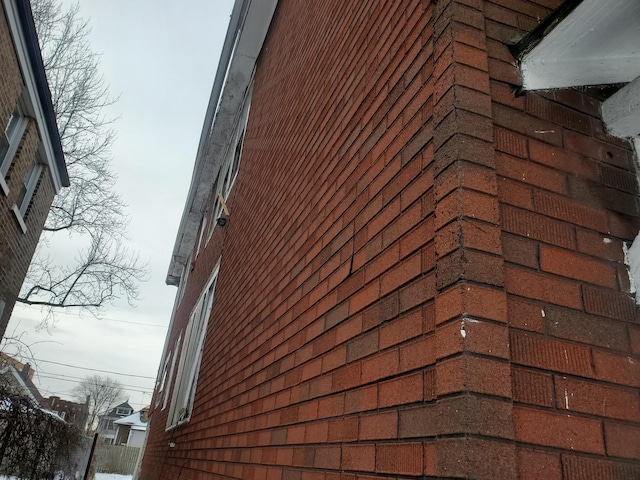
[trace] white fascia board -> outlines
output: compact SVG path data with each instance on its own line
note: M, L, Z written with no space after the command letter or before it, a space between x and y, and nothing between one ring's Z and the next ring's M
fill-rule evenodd
M53 182L56 195L62 187L62 181L56 164L54 151L48 130L42 105L42 101L39 96L34 73L29 57L25 41L25 37L15 4L16 0L3 0L5 10L15 47L16 55L18 59L27 91L30 105L28 105L29 112L34 118L42 141L46 159Z
M166 283L172 285L178 285L186 262L195 243L200 222L204 214L212 185L220 168L234 135L236 119L242 108L244 96L279 0L236 0L221 60L219 64L203 127L189 192L176 240L167 276Z
M612 135L623 138L634 137L640 134L640 76L613 95L602 104L602 118L608 130Z
M570 60L562 59L529 57L525 56L521 63L523 90L536 90L566 88L580 86L590 86L623 83L629 82L638 76L640 58L604 58L600 59L586 58L575 58Z
M573 87L577 86L627 83L640 76L640 2L625 0L583 0L569 15L545 34L541 41L528 52L523 55L520 62L524 90L532 90Z

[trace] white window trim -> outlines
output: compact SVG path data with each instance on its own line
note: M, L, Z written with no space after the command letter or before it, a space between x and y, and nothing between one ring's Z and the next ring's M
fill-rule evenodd
M178 292L176 298L177 300L174 309L173 315L175 315L175 310L178 306L183 298L186 287L191 269L192 265L193 254L191 254L188 259L186 264L183 269L183 272L180 278L180 283L178 288Z
M248 87L244 102L234 130L234 137L227 150L211 193L211 215L209 221L209 228L205 245L208 245L217 224L218 219L222 213L222 206L218 198L220 193L226 202L231 192L237 178L239 171L239 166L242 156L242 151L244 147L244 138L248 121L252 96L253 82L253 77ZM225 190L225 178L232 173L234 159L239 145L240 147L238 165L238 169L229 180ZM198 252L200 248L200 244L198 244Z
M13 162L18 149L27 127L28 123L28 119L24 116L23 109L19 104L5 126L5 132L1 132L0 134L5 136L8 146L7 151L0 162L0 185L6 197L9 193L9 188L6 182L6 176ZM6 136L6 129L15 112L20 116L15 126L9 137Z
M165 386L164 397L162 406L161 410L165 410L168 404L169 396L171 385L175 383L174 376L176 361L181 351L180 349L182 337L182 331L175 343L174 353L173 357L171 361L171 367L169 373L168 382Z
M188 422L191 418L200 367L209 320L212 309L220 264L218 260L208 281L190 315L189 322L186 329L176 376L174 381L172 398L167 419L167 430L174 428Z
M172 351L169 351L163 363L162 369L160 371L160 376L157 381L156 386L156 392L155 407L158 407L160 404L166 387L169 370L169 364L172 358Z
M36 187L41 177L43 170L43 165L37 161L39 155L37 155L33 165L32 165L27 173L27 183L23 184L26 189L25 195L19 205L15 204L12 206L12 210L20 226L23 233L27 233L26 218L26 212L35 192Z

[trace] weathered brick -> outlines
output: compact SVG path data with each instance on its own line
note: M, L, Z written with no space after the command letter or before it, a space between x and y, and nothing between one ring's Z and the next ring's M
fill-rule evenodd
M521 447L516 448L517 455L518 471L518 476L519 480L536 480L544 478L550 480L562 480L562 474L560 456L557 454Z
M390 473L404 475L421 475L423 470L422 455L422 443L413 443L387 444L378 444L376 447L376 471L384 473Z
M502 322L506 321L506 296L502 290L473 284L463 284L451 288L440 294L436 299L436 323L440 324L445 321L460 315L467 315L476 318L483 318Z
M546 373L518 368L514 367L512 372L513 394L514 401L541 406L553 407L554 399L553 380L551 375Z
M576 279L610 288L617 288L617 283L615 269L609 264L596 261L584 256L565 250L558 249L553 247L542 245L540 248L540 266L542 270L566 277Z
M559 409L570 410L594 415L631 421L640 421L640 403L635 391L565 377L555 376L556 403Z
M505 282L507 292L524 297L578 309L582 308L582 298L580 286L577 282L563 279L549 275L541 274L533 271L512 267L507 265L505 268Z
M397 438L398 422L398 416L397 412L393 411L391 412L370 414L361 416L359 420L359 433L358 438L361 440L373 440Z
M505 231L522 236L539 240L548 243L572 249L575 245L575 228L565 222L557 221L530 211L522 210L507 206L503 206L501 210L502 218L502 226Z
M604 454L604 440L602 434L602 427L600 421L552 412L536 410L529 408L513 406L516 441L571 450L600 454Z
M594 316L580 311L552 306L546 306L545 311L544 325L547 332L553 336L618 350L629 351L629 342L626 325L622 322Z
M375 463L376 453L374 444L361 444L359 445L344 445L342 448L342 467L344 470L363 471L373 472L375 469Z
M605 421L604 436L605 434L606 450L608 455L616 457L623 457L637 460L640 456L640 427L615 422L611 421Z
M511 368L508 363L489 359L472 357L467 355L461 355L438 363L436 367L437 391L439 396L459 392L473 392L511 398L511 383L510 378Z
M598 458L585 457L574 455L563 455L563 479L570 480L635 480L640 474L640 467L635 463L628 463L617 461L613 462Z
M417 373L400 377L380 383L379 390L379 404L380 408L416 402L423 399L423 372Z
M609 382L636 387L640 387L640 361L632 357L594 349L593 358L596 377Z
M593 371L591 360L591 355L589 349L564 342L546 339L542 337L528 334L511 333L511 357L513 362L518 364L584 376L593 376Z

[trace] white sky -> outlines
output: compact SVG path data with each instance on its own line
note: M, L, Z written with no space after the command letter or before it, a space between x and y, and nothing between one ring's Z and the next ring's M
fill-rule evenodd
M117 189L129 206L131 247L140 251L141 257L149 260L150 280L141 286L141 299L133 309L124 302L106 309L102 320L72 312L61 313L51 335L35 329L42 315L38 308L16 306L7 330L8 334L24 332L22 340L31 345L34 359L155 378L177 288L165 286L165 279L190 180L203 121L232 7L233 0L193 0L189 2L162 0L80 0L80 15L89 19L92 27L90 39L93 50L102 54L101 69L114 95L120 94L120 99L109 114L120 117L114 127L118 135L113 148L113 166L118 175ZM52 376L83 377L94 372L39 361L35 381L44 396L56 394L66 399L78 378L65 381L45 377ZM131 405L137 409L149 403L154 380L114 375L109 375L127 385ZM133 322L156 325L148 326L121 322Z

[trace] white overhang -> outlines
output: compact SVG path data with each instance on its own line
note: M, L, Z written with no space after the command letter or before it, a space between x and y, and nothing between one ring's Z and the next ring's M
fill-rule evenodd
M523 90L534 90L617 84L627 84L602 104L602 118L609 132L613 135L623 138L634 138L640 134L640 2L627 0L566 0L560 7L520 42L511 49L519 59L523 85Z
M627 0L584 0L580 2L569 0L562 5L552 17L524 39L520 61L524 90L533 90L572 87L576 86L627 83L640 76L640 2Z
M277 5L277 0L236 0L233 9L205 118L195 162L190 188L178 231L166 280L167 284L178 285L188 258L194 246L200 223L205 212L211 189L227 150L233 139L235 122L242 108L242 103L271 21Z

